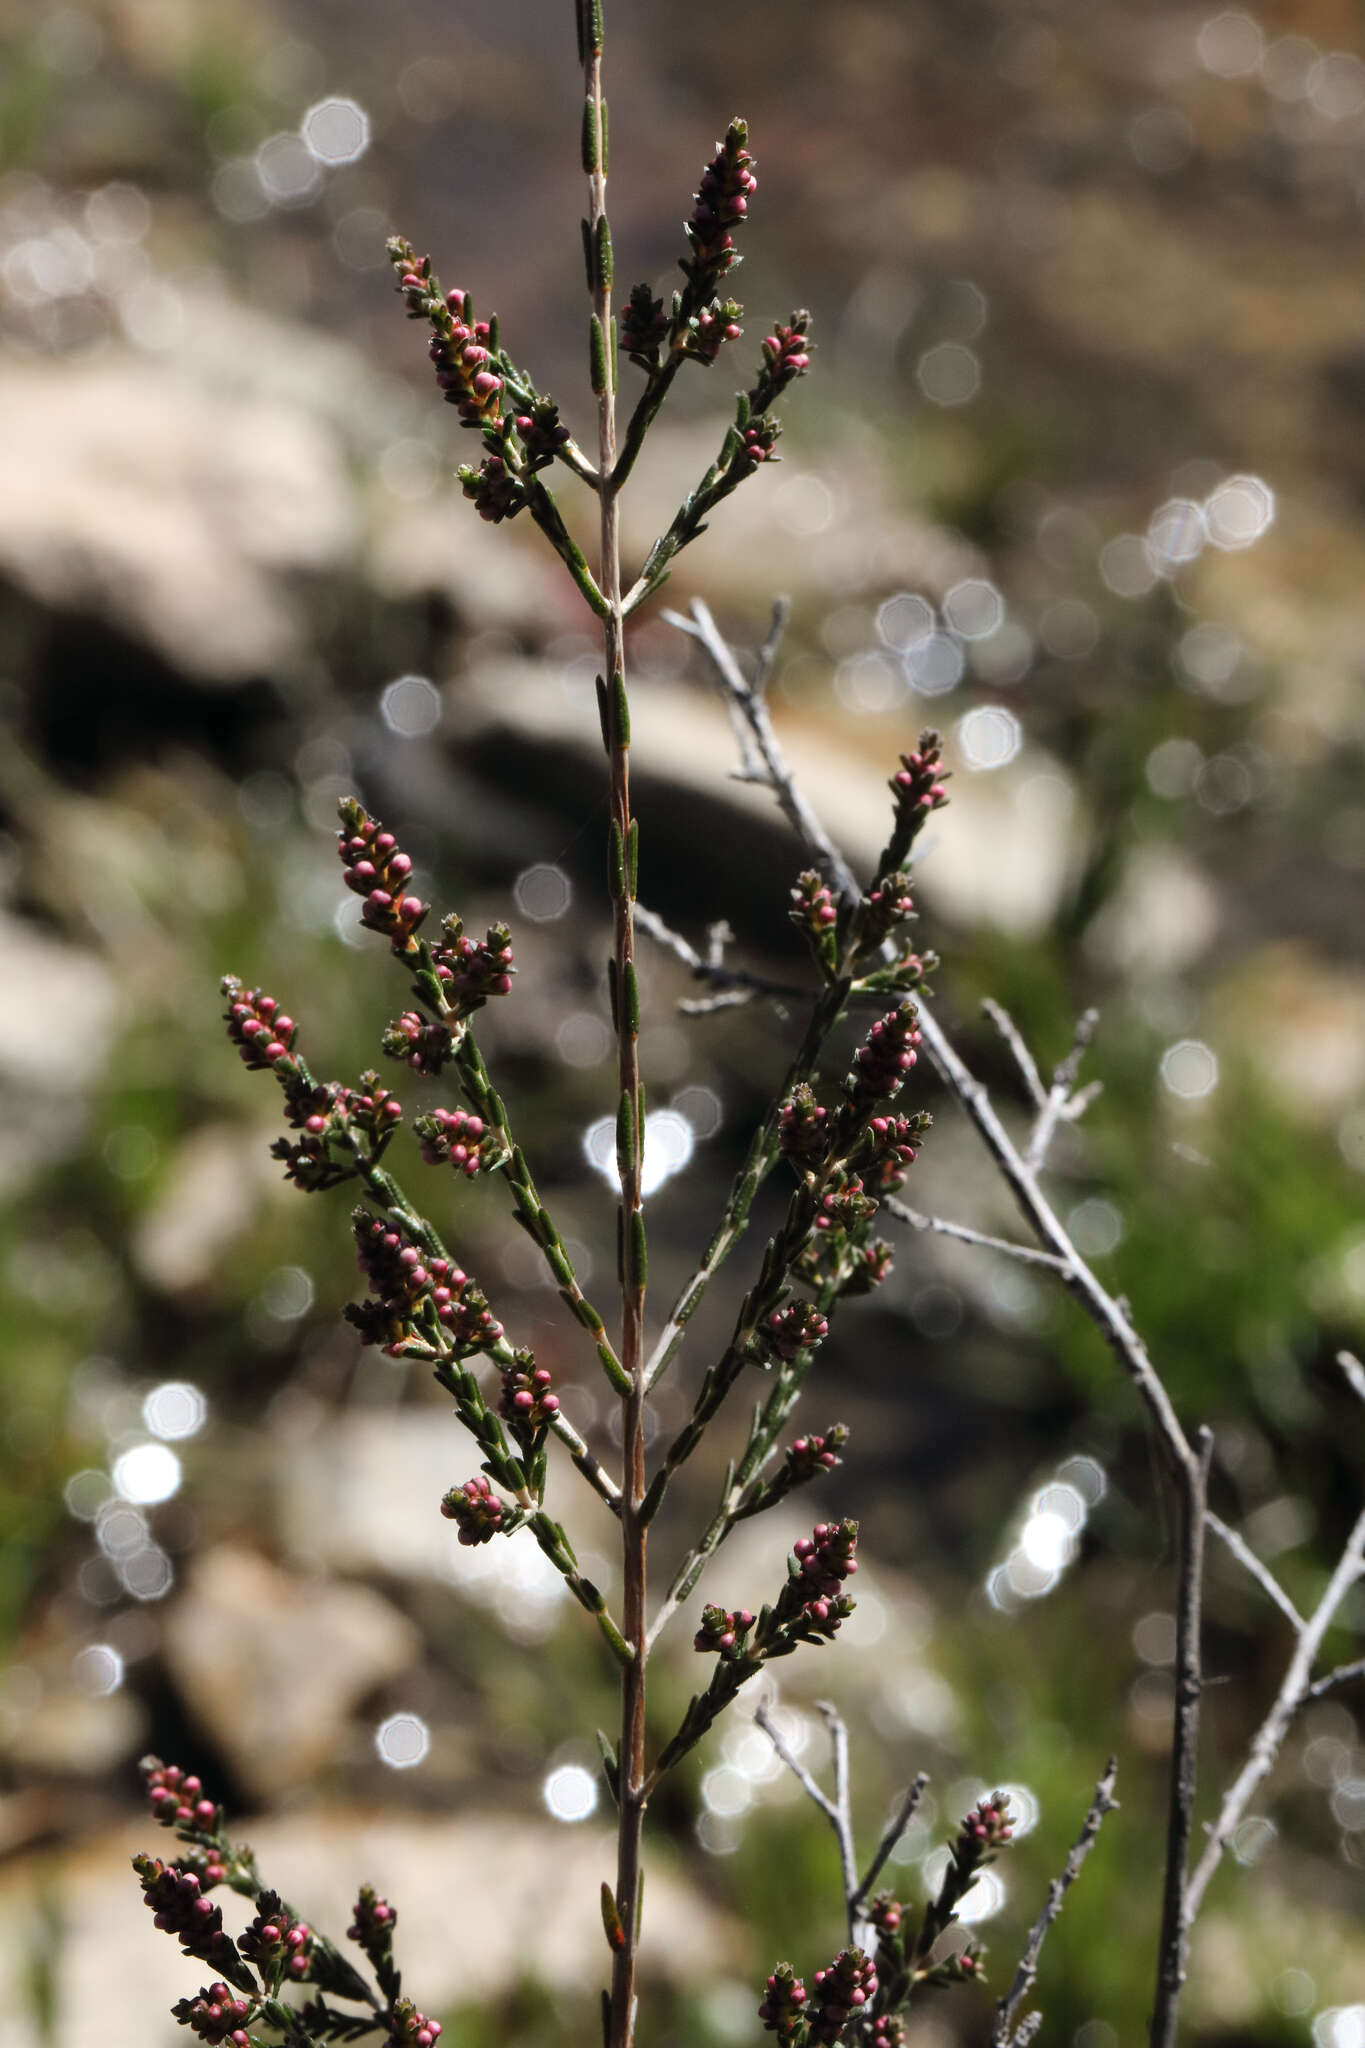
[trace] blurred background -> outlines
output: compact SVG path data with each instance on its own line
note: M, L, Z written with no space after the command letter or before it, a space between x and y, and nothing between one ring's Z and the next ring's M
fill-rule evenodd
M224 1043L217 978L232 969L289 1007L316 1072L354 1079L405 991L341 890L332 839L336 795L354 788L402 833L437 904L513 922L520 976L479 1035L591 1292L611 1293L611 1201L598 1146L611 1099L592 633L536 532L481 526L450 477L472 453L394 299L381 243L399 228L477 299L585 436L578 106L570 5L329 0L6 0L0 103L0 681L3 1460L0 1464L0 1956L2 2048L184 2039L164 2013L199 1980L146 1922L126 1856L165 1846L139 1807L135 1759L149 1747L198 1768L257 1842L269 1879L334 1931L363 1877L398 1905L408 1985L453 2044L589 2040L604 1957L593 1899L610 1860L590 1731L616 1713L597 1639L523 1540L460 1553L436 1503L475 1463L422 1374L361 1350L338 1312L356 1288L342 1196L301 1198L267 1156L279 1099ZM626 500L634 561L707 463L767 323L808 304L820 354L786 404L782 467L759 473L678 565L668 597L703 591L739 647L757 646L777 590L796 598L772 703L807 792L854 857L881 844L884 777L923 723L943 726L956 779L919 864L920 938L943 954L939 1010L1021 1129L1025 1104L979 999L1004 1001L1048 1070L1093 1002L1100 1100L1056 1147L1053 1197L1108 1285L1127 1294L1184 1419L1216 1428L1215 1503L1308 1605L1345 1537L1365 1480L1360 1412L1330 1361L1365 1338L1365 303L1365 33L1346 0L1287 0L1252 12L1103 0L636 2L609 23L617 277L668 279L697 174L732 112L748 116L761 179L736 288L750 313L733 361L683 384ZM820 1497L740 1531L707 1582L711 1596L758 1606L809 1513L861 1516L860 1611L836 1651L780 1667L788 1738L824 1766L814 1699L831 1692L853 1724L858 1818L869 1842L916 1769L934 1783L892 1875L918 1902L956 1818L985 1785L1014 1787L1022 1839L969 1905L1000 1987L1113 1747L1123 1800L1049 1944L1039 1988L1049 2042L1117 2048L1146 2034L1174 1649L1171 1515L1135 1402L1089 1324L1026 1269L942 1240L910 1239L876 1300L849 1310L819 1366L804 1421L852 1425L851 1455ZM1365 1769L1359 1688L1305 1713L1213 1889L1194 1945L1187 2034L1212 2048L1365 2042ZM779 1955L809 1972L841 1936L832 1843L742 1716L657 1803L646 1923L653 2042L709 2048L755 2041L757 1985ZM728 779L732 741L698 657L655 611L634 633L642 898L696 943L723 917L739 962L788 979L801 965L783 916L798 857L771 805ZM652 952L645 977L655 1306L688 1271L800 1023L772 1003L686 1018L686 971ZM408 1168L518 1342L533 1342L604 1457L613 1453L605 1388L491 1184L458 1187ZM1203 1806L1234 1770L1290 1652L1285 1625L1221 1553L1210 1560ZM974 1140L922 1069L916 1098L941 1114L908 1192L920 1207L1011 1234L1017 1225ZM751 1236L656 1407L670 1430L756 1256ZM661 1569L713 1502L727 1446L719 1426L652 1545ZM924 2009L914 2048L984 2042L988 2002L968 1989ZM610 1583L612 1524L577 1481L556 1496L592 1569ZM695 1680L686 1624L658 1667L661 1732ZM1359 1655L1361 1588L1328 1653Z

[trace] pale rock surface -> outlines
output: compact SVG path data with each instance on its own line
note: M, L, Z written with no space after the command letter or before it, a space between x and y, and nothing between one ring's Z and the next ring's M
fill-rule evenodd
M353 1707L366 1694L415 1665L421 1642L413 1625L378 1593L367 1587L297 1577L244 1550L219 1545L196 1560L184 1591L167 1613L163 1642L166 1665L180 1694L233 1764L243 1784L257 1797L303 1781L330 1760L342 1744Z
M927 905L950 922L991 925L1020 937L1046 928L1074 875L1084 823L1074 785L1062 767L1040 749L1027 749L1007 768L986 773L961 772L950 742L952 834L931 823L918 846L915 877ZM892 806L886 784L898 758L935 714L932 704L907 704L902 716L840 729L778 706L773 717L779 739L797 785L855 868L868 872L888 837ZM737 758L731 725L719 698L691 689L644 685L637 690L632 721L632 754L644 775L727 802L789 834L770 790L730 779ZM525 729L595 761L601 754L591 677L545 663L505 658L484 660L459 686L459 714L466 728ZM793 872L803 859L793 839Z

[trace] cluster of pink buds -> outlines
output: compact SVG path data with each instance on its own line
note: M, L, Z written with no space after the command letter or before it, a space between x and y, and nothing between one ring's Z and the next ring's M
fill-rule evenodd
M377 1300L348 1306L347 1317L360 1331L364 1342L383 1345L392 1357L403 1355L429 1305L459 1354L492 1348L503 1335L502 1327L492 1316L482 1292L466 1274L443 1257L428 1257L403 1229L359 1207L352 1215L358 1262Z
M866 1245L858 1248L852 1272L843 1285L842 1294L854 1297L872 1292L886 1280L893 1268L894 1262L893 1246L885 1240L876 1239Z
M348 1938L359 1945L371 1959L389 1953L398 1918L396 1910L376 1894L373 1887L367 1885L362 1887L353 1910L352 1922L347 1931Z
M660 348L669 335L670 322L661 299L655 297L649 283L640 283L633 287L620 316L619 343L628 358L647 370L656 367Z
M880 1115L871 1119L865 1131L863 1152L868 1161L867 1181L879 1196L896 1191L903 1185L907 1170L916 1160L920 1143L932 1121L926 1111L911 1116L897 1115Z
M699 297L709 297L716 284L737 262L732 232L743 223L757 182L752 168L754 160L746 148L748 127L741 119L731 122L723 142L702 174L686 232L693 260L683 266Z
M440 2023L423 2015L408 1999L398 1999L393 2007L391 2031L383 2048L431 2048L443 2031Z
M480 428L496 420L502 381L495 368L495 322L474 322L468 295L459 289L443 294L428 257L418 258L410 243L395 235L385 247L397 275L397 287L410 318L427 320L433 330L428 352L435 368L436 380L447 402L455 404L464 424Z
M429 1164L450 1163L457 1172L472 1180L483 1169L494 1166L502 1155L497 1139L488 1135L483 1119L470 1112L438 1108L429 1114L418 1117L413 1124L423 1159Z
M487 456L478 466L460 465L457 472L464 496L472 502L480 518L493 525L514 517L526 504L527 498L525 482L499 453Z
M254 1919L238 1940L237 1946L243 1955L256 1966L267 1983L275 1986L282 1980L300 1982L306 1979L310 1970L313 1936L310 1927L294 1918L277 1894L265 1891L260 1897Z
M822 1472L834 1469L841 1461L839 1454L847 1443L849 1433L846 1425L834 1424L823 1434L810 1433L794 1440L786 1451L786 1466L793 1483L804 1483Z
M903 2021L895 2014L883 2014L876 2017L872 2023L872 2031L869 2037L869 2048L904 2048L906 2037Z
M811 1537L799 1539L793 1548L789 1579L778 1606L783 1620L799 1616L804 1624L801 1633L812 1639L832 1639L841 1621L853 1610L853 1601L840 1591L845 1581L857 1571L856 1551L858 1524L847 1518L839 1523L817 1523Z
M894 1935L900 1928L904 1915L904 1907L892 1894L885 1893L875 1896L868 1909L868 1920L883 1935Z
M444 305L448 318L442 323L433 320L433 335L428 351L435 368L437 383L447 402L455 405L464 424L481 427L496 423L500 413L499 398L504 385L495 368L493 323L473 320L468 294L457 289L445 294Z
M916 1062L922 1036L917 1027L917 1014L914 1004L907 1002L875 1021L863 1045L855 1051L853 1068L845 1081L846 1093L856 1109L864 1110L880 1100L896 1095Z
M354 1131L366 1138L371 1156L376 1159L401 1122L402 1106L371 1071L361 1076L361 1093L332 1082L291 1094L289 1121L302 1134L294 1144L282 1137L272 1144L271 1155L286 1162L286 1177L307 1192L326 1188L350 1178L355 1168L345 1141Z
M803 872L790 893L792 907L789 913L790 919L804 933L820 961L832 969L834 963L838 909L831 891L817 871L812 869Z
M819 1232L849 1231L876 1214L878 1203L876 1198L867 1193L861 1178L852 1174L837 1186L827 1190L821 1199L814 1220L814 1227Z
M810 1085L801 1082L779 1110L778 1136L782 1152L800 1167L814 1167L823 1160L828 1144L828 1112L818 1104Z
M457 1540L462 1546L475 1547L489 1541L503 1529L505 1506L484 1475L475 1475L460 1486L449 1490L441 1501L441 1515L457 1523Z
M145 1902L154 1917L154 1925L178 1938L183 1952L215 1969L240 1990L252 1991L254 1982L223 1928L221 1910L204 1895L196 1873L158 1858L137 1855L132 1862L141 1884Z
M220 1812L214 1802L205 1797L201 1780L196 1775L184 1773L178 1766L164 1764L157 1758L149 1756L142 1760L140 1767L153 1816L162 1825L208 1832L216 1828Z
M716 301L699 312L690 323L685 344L685 353L708 366L714 363L725 343L739 338L743 330L737 322L744 309L734 300Z
M960 1868L966 1868L987 1858L998 1848L1010 1842L1013 1837L1013 1820L1008 1795L998 1791L989 1796L983 1796L974 1809L962 1821L953 1848L954 1858Z
M804 2028L804 2010L808 1995L804 1984L790 1964L782 1963L767 1977L764 1997L757 2010L765 2030L775 2033L781 2040L792 2041Z
M361 923L389 938L397 954L414 951L414 934L426 916L428 906L406 890L413 866L411 858L399 848L396 838L373 819L352 799L344 799L340 806L342 826L338 845L346 886L363 898Z
M891 779L889 786L896 801L898 813L913 812L925 814L942 807L948 800L944 784L949 776L943 768L940 736L931 729L920 734L918 750L901 755L901 767Z
M781 431L779 422L766 416L749 421L742 430L742 448L735 459L737 466L751 472L766 461L779 459L776 455L776 447Z
M934 1977L945 1983L964 1981L982 1981L983 1972L980 1954L972 1949L962 1949L935 1967Z
M502 1389L498 1405L500 1414L517 1428L518 1434L533 1434L544 1429L560 1407L559 1397L551 1391L552 1377L547 1369L535 1365L533 1355L528 1351L520 1351L512 1364L504 1369Z
M548 398L536 402L529 413L520 414L515 417L515 427L529 467L533 472L548 467L571 438L568 428L561 421L557 404Z
M914 916L914 904L910 889L910 877L906 872L898 870L882 878L865 897L863 915L863 934L865 945L878 946L895 927Z
M213 2048L218 2048L218 2044L229 2043L232 2048L249 2048L250 2038L245 2026L254 2012L254 2003L246 1997L235 1997L226 1982L218 1981L205 1988L193 1999L181 1999L172 2009L172 2017Z
M869 2005L877 1992L878 1982L874 1963L861 1949L850 1948L840 1952L826 1969L815 1972L809 2039L812 2044L834 2044L840 2041L849 2022Z
M714 1605L708 1605L703 1610L693 1644L694 1650L704 1653L726 1654L743 1648L743 1639L754 1624L755 1616L747 1610L726 1611Z
M445 1024L425 1020L417 1011L408 1010L386 1027L381 1039L382 1050L389 1056L403 1061L416 1072L431 1076L439 1075L453 1051L453 1039Z
M814 1348L828 1335L829 1321L813 1304L803 1300L794 1300L771 1312L763 1325L761 1334L765 1347L778 1359L785 1363L793 1361L801 1352Z
M762 342L762 361L756 384L748 395L752 411L758 415L764 414L786 388L809 368L811 345L808 338L810 313L798 309L788 325L778 325Z
M491 924L484 939L478 942L464 934L461 919L451 914L441 921L445 943L432 946L432 959L447 1002L463 1016L480 1007L490 996L507 994L514 970L510 931L504 923Z
M238 1046L242 1060L251 1070L274 1070L286 1084L298 1078L298 1064L291 1052L298 1028L293 1019L281 1012L277 1000L259 989L246 989L238 977L229 975L222 978L221 989L230 1006L225 1014L229 1039Z

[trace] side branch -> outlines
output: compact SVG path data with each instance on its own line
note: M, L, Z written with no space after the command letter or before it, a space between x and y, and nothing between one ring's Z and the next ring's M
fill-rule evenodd
M1014 2015L1034 1985L1041 1952L1049 1930L1061 1912L1067 1890L1075 1880L1098 1835L1106 1815L1119 1804L1113 1795L1117 1776L1117 1758L1111 1757L1096 1787L1093 1802L1059 1877L1050 1885L1046 1903L1033 1927L1009 1990L998 2003L990 2048L1016 2048L1036 2032L1041 2019L1037 2013L1027 2016L1017 2031L1012 2032Z
M1255 1793L1275 1763L1293 1717L1311 1695L1310 1674L1317 1652L1343 1601L1365 1571L1365 1514L1363 1510L1354 1526L1341 1557L1317 1607L1304 1623L1276 1698L1251 1742L1245 1764L1226 1794L1216 1819L1209 1830L1207 1844L1191 1877L1186 1894L1186 1926L1192 1925L1227 1845Z
M1188 1861L1194 1799L1197 1785L1199 1716L1202 1691L1201 1627L1204 1548L1207 1519L1207 1485L1213 1445L1212 1431L1204 1427L1199 1433L1197 1452L1181 1470L1180 1580L1177 1617L1176 1701L1157 1981L1150 2035L1151 2048L1174 2048L1179 2001L1186 1974Z

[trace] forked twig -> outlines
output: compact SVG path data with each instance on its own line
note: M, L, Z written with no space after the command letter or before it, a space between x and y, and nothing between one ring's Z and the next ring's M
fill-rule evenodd
M1058 1878L1051 1883L1044 1906L1033 1926L1010 1988L998 2003L990 2048L1019 2048L1033 2037L1041 2023L1041 2013L1027 2015L1012 2033L1014 2013L1031 1990L1036 1979L1039 1958L1049 1930L1061 1911L1068 1889L1075 1880L1098 1835L1106 1815L1119 1804L1113 1796L1118 1766L1116 1757L1111 1757L1098 1783L1089 1811Z

